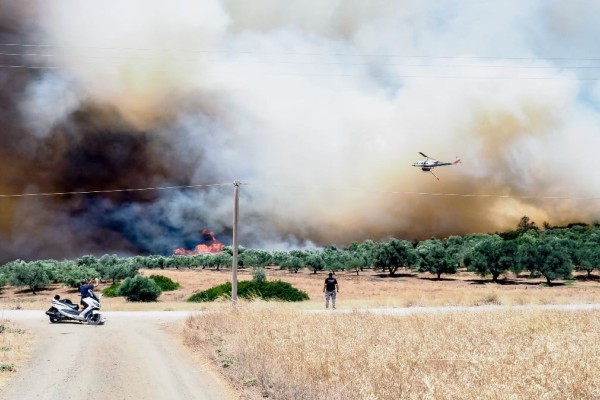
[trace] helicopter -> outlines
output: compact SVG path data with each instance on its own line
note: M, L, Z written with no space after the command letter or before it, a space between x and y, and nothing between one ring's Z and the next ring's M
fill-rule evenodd
M425 160L419 161L412 164L412 166L420 168L424 172L429 172L439 181L439 177L432 171L433 168L443 166L457 165L457 164L461 163L461 159L457 157L454 161L450 162L441 162L432 158L421 152L418 153L424 157L425 157Z

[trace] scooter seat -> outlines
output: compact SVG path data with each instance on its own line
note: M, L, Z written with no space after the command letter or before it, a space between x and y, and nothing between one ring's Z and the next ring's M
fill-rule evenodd
M74 310L78 310L79 306L77 304L73 304L70 300L66 299L64 300L56 300L60 303Z

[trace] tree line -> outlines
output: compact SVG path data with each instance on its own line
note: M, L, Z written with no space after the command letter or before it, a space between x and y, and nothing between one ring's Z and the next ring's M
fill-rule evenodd
M600 268L600 225L572 224L562 227L552 227L545 224L544 229L540 229L524 215L515 230L492 234L477 233L460 236L456 235L441 239L433 238L421 241L411 241L393 238L379 242L368 240L353 243L347 247L328 246L321 248L274 251L239 248L238 267L258 269L271 265L296 273L303 268L316 273L322 271L350 271L357 274L368 269L379 270L392 276L397 274L399 270L428 272L440 279L442 274L453 274L463 267L483 277L491 276L492 281L496 282L501 274L511 273L517 275L527 271L531 276L543 276L550 285L554 280L570 278L574 270L587 272L588 278L592 277L593 270ZM61 283L76 288L82 278L98 278L114 282L137 275L139 269L193 268L214 269L231 267L233 248L226 246L221 254L177 255L166 256L156 255L121 257L114 255L104 255L98 258L92 255L86 255L75 260L42 260L27 262L20 260L11 261L0 268L0 288L7 284L19 287L28 287L34 293L52 283Z

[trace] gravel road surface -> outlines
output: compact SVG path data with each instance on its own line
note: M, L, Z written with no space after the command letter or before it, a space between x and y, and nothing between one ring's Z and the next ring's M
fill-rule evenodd
M0 389L0 399L42 399L46 400L117 399L167 399L172 400L203 399L227 399L232 397L216 378L191 358L177 341L164 330L166 326L183 322L190 312L105 312L107 322L101 326L93 326L72 322L52 324L43 311L24 311L0 310L0 319L9 319L33 330L38 336L30 360L23 366L15 377Z

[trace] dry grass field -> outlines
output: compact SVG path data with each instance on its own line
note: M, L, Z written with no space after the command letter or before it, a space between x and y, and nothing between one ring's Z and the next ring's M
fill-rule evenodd
M18 369L25 361L29 351L33 338L30 333L10 321L3 319L0 314L0 386L2 386Z
M188 318L184 332L186 344L200 352L210 351L215 362L239 390L242 398L303 399L532 399L600 399L600 346L600 311L570 312L546 311L486 312L478 313L460 312L413 315L401 317L375 315L361 312L341 313L332 311L320 314L308 313L276 305L255 303L233 308L224 306L221 310Z
M235 308L226 300L213 303L189 303L184 301L194 293L231 280L231 270L143 270L144 275L158 274L167 276L181 284L180 290L163 293L155 303L129 303L121 298L104 298L102 304L105 311L134 310L203 310L208 312L188 318L181 334L186 344L192 351L213 360L215 368L226 376L242 398L305 399L512 399L535 398L558 399L600 399L600 311L556 311L524 310L485 312L453 312L396 316L363 313L361 309L380 308L501 305L527 305L600 303L600 280L577 276L571 281L559 281L556 286L547 287L541 279L506 276L497 284L465 272L435 280L432 275L412 273L390 277L370 270L360 274L343 273L336 275L340 285L337 311L313 313L324 308L322 289L326 274L301 271L296 274L269 267L266 279L286 281L309 294L310 300L302 303L252 302L240 301ZM6 288L0 294L0 309L45 309L54 293L77 300L76 290L54 286L34 296L24 290ZM251 271L239 270L238 280L251 280ZM109 284L101 283L100 290Z
M519 305L600 303L600 285L599 281L576 279L547 288L541 280L506 277L498 285L466 273L439 281L427 275L413 274L392 278L371 272L358 276L347 274L338 275L341 291L338 300L339 311L350 308L350 313L330 312L326 314L305 313L301 311L323 308L322 287L323 274L314 275L306 271L298 274L269 270L268 279L282 279L309 293L311 300L300 304L281 304L265 302L240 302L234 310L228 303L215 304L209 313L189 318L183 332L187 345L213 359L215 363L238 389L242 398L307 399L510 399L536 398L559 399L600 399L600 386L596 378L600 372L600 347L594 345L600 338L600 312L519 311L414 315L401 317L364 314L359 309L378 307L446 306L454 305L473 306L492 304ZM181 272L174 271L173 280Z

